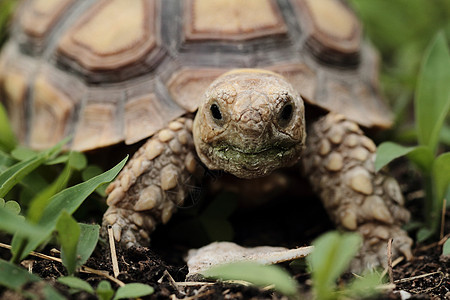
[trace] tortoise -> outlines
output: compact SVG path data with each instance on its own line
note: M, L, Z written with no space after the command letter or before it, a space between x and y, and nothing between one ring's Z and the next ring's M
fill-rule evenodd
M35 0L26 2L18 8L10 38L2 51L0 59L0 90L17 136L26 144L37 149L49 147L66 136L73 136L70 147L84 152L121 143L129 145L146 140L107 190L109 207L103 218L103 226L112 225L115 239L126 246L149 244L150 234L158 223L166 223L187 195L187 186L195 184L206 170L223 170L239 178L250 179L268 175L274 170L291 166L307 178L337 227L361 233L365 241L360 254L354 268L385 263L385 242L394 237L393 254L411 257L411 240L400 227L410 218L396 179L374 171L375 143L363 133L369 129L386 129L392 125L392 115L378 92L377 54L369 44L363 41L361 24L347 4L339 0L197 0L172 1L152 0L110 0L86 1L64 0Z

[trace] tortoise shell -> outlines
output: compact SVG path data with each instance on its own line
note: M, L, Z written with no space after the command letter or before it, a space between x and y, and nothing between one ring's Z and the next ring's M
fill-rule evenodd
M77 150L90 150L122 142L131 144L150 136L177 117L196 110L204 90L216 77L232 68L264 68L283 74L308 102L328 110L340 113L366 127L385 128L391 126L391 113L380 98L377 89L377 57L373 49L362 41L361 24L346 4L338 0L147 0L85 0L30 0L23 3L17 11L10 38L0 55L0 92L18 137L33 148L49 147L65 136L73 136L71 147Z

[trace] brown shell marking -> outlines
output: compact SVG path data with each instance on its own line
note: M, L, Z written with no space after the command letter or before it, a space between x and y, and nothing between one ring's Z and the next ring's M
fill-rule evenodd
M84 151L111 145L118 143L122 140L122 135L118 132L116 123L117 119L116 117L118 106L114 103L88 103L85 107L73 141L72 148L76 150Z
M85 68L91 70L112 70L135 63L143 59L158 46L157 29L155 22L157 15L156 1L146 0L104 0L97 3L64 35L59 44L59 52L73 59Z
M243 1L239 0L189 0L185 2L184 15L184 33L186 41L213 40L243 40L274 35L283 35L287 34L287 27L274 0L247 0Z
M40 38L44 38L52 28L53 26L63 14L63 12L76 0L34 0L26 3L27 8L23 14L20 19L20 23L22 28L26 34L30 36Z
M27 81L26 77L22 74L17 72L10 71L3 76L2 81L3 89L6 95L5 102L12 128L19 139L23 139L25 134L25 112L24 107L25 97L27 89Z
M169 121L174 119L184 113L181 109L172 107L167 103L158 98L155 94L150 94L135 98L125 104L125 144L131 144L137 142L153 134L162 128L166 126Z
M315 56L326 62L342 65L354 64L358 63L361 43L361 25L354 13L339 0L294 0L296 11L303 26L305 27L307 36L306 40L306 44Z
M42 76L37 77L34 83L33 116L31 122L31 127L30 146L35 149L44 149L50 147L60 141L64 136L69 116L74 108L74 104L68 96L64 95L61 91L57 90L54 86Z

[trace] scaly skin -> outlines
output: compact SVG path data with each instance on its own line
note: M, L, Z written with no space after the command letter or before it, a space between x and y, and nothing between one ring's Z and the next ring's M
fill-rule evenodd
M109 206L103 217L103 235L107 226L112 226L115 240L127 247L135 245L148 245L150 241L149 235L155 228L158 223L166 223L171 217L177 206L183 204L185 198L188 194L189 188L195 184L195 175L198 165L193 143L192 132L192 119L186 118L180 118L168 124L168 129L161 130L146 142L134 155L113 183L110 184L107 190L108 195L107 202Z
M337 227L347 230L360 232L364 240L363 246L357 258L352 263L352 270L361 270L381 265L386 267L387 259L387 242L389 238L394 238L392 250L394 258L401 254L405 255L408 259L412 257L411 250L412 241L401 227L409 220L410 214L403 206L404 200L396 180L383 174L375 172L374 163L376 146L369 138L365 136L356 123L346 120L343 116L330 113L310 126L308 133L307 145L302 161L304 171L314 190L321 198L325 208Z
M240 69L225 74L212 83L205 95L194 122L194 141L198 155L204 164L211 169L223 170L241 178L254 178L266 175L278 168L292 165L299 160L304 147L305 136L304 106L303 101L296 91L279 75L268 71L249 69ZM215 113L212 105L216 106ZM219 110L221 115L216 115Z
M139 150L114 182L109 186L107 203L110 207L104 217L103 226L112 225L115 239L125 245L149 245L149 235L158 223L168 221L178 205L182 203L194 181L197 165L196 159L200 159L207 168L226 171L240 178L258 178L269 174L276 169L293 165L303 156L303 169L332 219L339 228L360 233L365 241L359 257L353 261L352 269L360 272L363 268L386 264L386 240L394 237L393 249L394 256L403 253L408 259L411 255L410 249L412 241L400 227L409 219L409 214L403 206L403 199L396 180L374 171L375 144L363 134L358 125L341 116L330 113L311 125L305 150L305 132L304 105L300 96L283 77L268 71L252 69L239 69L225 74L214 81L207 90L201 103L193 124L191 119L181 118L170 123L167 129L163 129L154 136Z

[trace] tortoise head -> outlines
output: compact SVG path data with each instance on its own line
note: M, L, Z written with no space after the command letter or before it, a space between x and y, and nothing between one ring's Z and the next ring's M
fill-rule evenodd
M228 72L216 79L209 87L204 95L195 119L193 133L197 153L204 164L211 169L220 169L242 178L252 178L264 176L278 168L294 164L299 159L304 146L305 136L304 104L300 96L282 76L269 71L257 69L237 69Z

